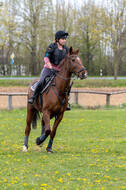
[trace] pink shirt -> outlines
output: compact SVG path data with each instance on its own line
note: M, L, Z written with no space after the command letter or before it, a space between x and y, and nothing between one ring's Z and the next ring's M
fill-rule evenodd
M49 68L47 64L49 62L50 62L49 58L48 57L44 57L44 61L45 63L44 67ZM60 71L60 68L59 70L58 65L55 65L51 63L53 69L54 69L58 71Z

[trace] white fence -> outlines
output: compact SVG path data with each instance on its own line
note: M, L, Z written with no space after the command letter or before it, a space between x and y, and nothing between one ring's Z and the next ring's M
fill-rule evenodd
M126 95L126 91L109 92L104 92L92 91L76 90L72 90L71 92L72 100L70 100L70 104L71 103L79 104L77 103L81 104L81 103L79 103L79 94L87 94L88 96L87 95L86 100L88 100L89 95L92 94L98 95L102 95L106 96L106 100L105 103L106 105L110 105L110 98L112 95L116 95L125 93L125 97ZM27 93L0 93L0 96L4 96L8 97L8 106L8 110L12 110L14 108L13 103L14 105L13 101L13 97L21 96L25 96L25 101L24 106L23 103L24 99L19 102L20 104L18 106L19 108L23 106L23 107L26 107L27 103ZM83 101L82 103L83 105L84 105ZM2 109L1 106L0 109ZM7 108L7 107L5 108L6 110ZM2 103L4 103L3 101ZM99 100L100 102L100 99ZM100 103L99 104L100 106Z

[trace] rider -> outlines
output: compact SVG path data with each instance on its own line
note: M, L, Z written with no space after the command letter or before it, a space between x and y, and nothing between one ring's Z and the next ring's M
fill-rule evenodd
M40 92L42 90L43 82L44 84L44 79L48 76L52 75L53 72L54 74L54 70L59 71L59 70L58 66L61 60L64 59L64 58L68 52L68 49L65 44L66 43L66 39L68 35L68 33L64 31L60 30L61 31L57 31L55 35L55 42L50 44L47 49L45 55L44 60L45 64L43 69L42 69L39 82L32 97L28 100L28 103L33 104L37 96ZM67 107L67 110L70 110L70 107Z

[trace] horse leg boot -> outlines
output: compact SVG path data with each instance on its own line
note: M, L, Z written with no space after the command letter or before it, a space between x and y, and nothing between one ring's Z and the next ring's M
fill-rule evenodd
M42 89L42 85L39 81L38 85L37 85L33 95L28 101L28 103L33 104L34 103L37 96L40 92Z
M55 138L57 128L61 121L63 117L63 112L62 115L61 113L57 119L56 117L54 123L53 128L50 134L50 139L48 145L46 149L48 153L52 153L52 147L54 136Z
M41 147L43 142L44 142L49 135L50 134L45 132L44 134L36 139L36 144Z
M36 139L36 142L39 147L42 147L43 146L43 142L41 143L41 140L42 140L44 134L45 135L45 126L42 121L41 136ZM41 143L41 144L40 143ZM39 144L39 145L38 144Z

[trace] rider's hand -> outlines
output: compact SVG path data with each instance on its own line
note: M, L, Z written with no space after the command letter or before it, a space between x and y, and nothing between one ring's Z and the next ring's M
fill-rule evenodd
M51 71L51 72L56 73L57 71L56 70L52 68Z

